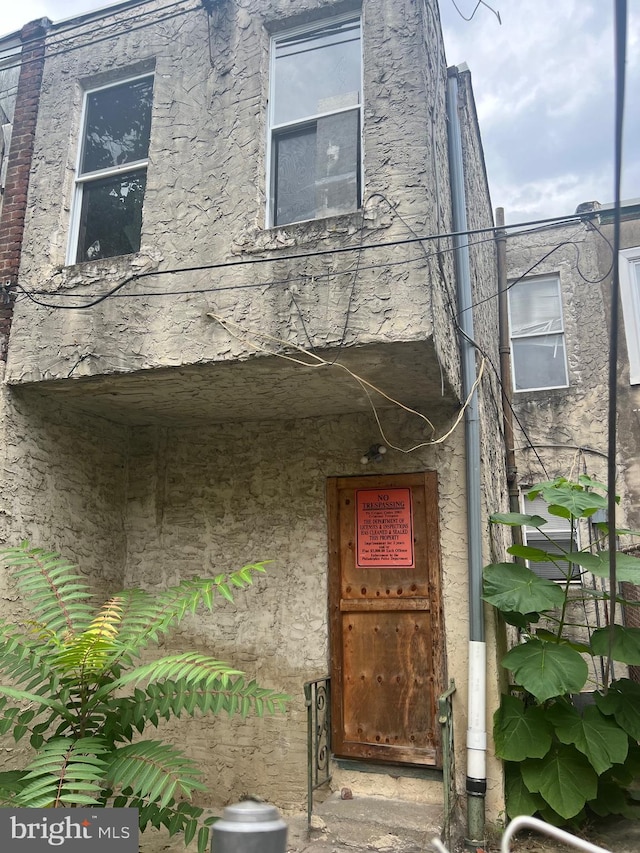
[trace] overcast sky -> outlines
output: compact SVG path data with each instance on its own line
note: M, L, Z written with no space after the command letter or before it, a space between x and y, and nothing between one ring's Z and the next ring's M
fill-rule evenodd
M456 11L453 0L440 0L448 64L467 63L471 69L493 204L504 207L508 223L571 213L583 201L597 200L604 203L613 201L614 0L492 0L491 7L500 13L502 25L488 7L481 3L469 23ZM640 198L640 0L629 0L629 23L622 198ZM100 0L3 0L0 15L0 34L16 30L26 22L45 15L55 21L111 4ZM468 18L474 12L478 0L455 0L460 12Z

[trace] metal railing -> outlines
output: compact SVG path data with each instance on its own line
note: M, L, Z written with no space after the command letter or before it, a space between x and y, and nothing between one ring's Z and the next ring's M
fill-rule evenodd
M305 702L307 709L307 822L310 827L313 810L313 794L316 789L326 784L331 780L330 767L330 734L331 730L330 709L330 676L325 677L304 683Z
M444 809L442 839L447 845L451 847L451 831L453 818L457 803L457 796L455 778L455 761L453 723L453 695L456 690L455 682L451 679L449 688L438 698L438 720L441 730L443 785Z
M513 836L522 829L532 829L557 840L568 846L586 853L611 853L606 849L579 838L565 831L536 818L527 816L520 816L513 819L506 828L501 844L501 853L510 853L510 843ZM435 838L430 842L438 853L448 853L447 849L439 839Z

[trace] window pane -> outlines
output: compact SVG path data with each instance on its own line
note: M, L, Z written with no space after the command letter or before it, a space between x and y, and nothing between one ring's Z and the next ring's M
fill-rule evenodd
M296 221L301 221L315 218L315 172L316 150L316 126L312 126L278 136L275 141L275 224L285 224Z
M564 345L564 339L562 335L547 335L539 337L512 339L512 350L515 390L540 389L558 387L563 387L567 385L567 378Z
M275 189L275 224L279 225L349 212L357 209L359 196L358 178L359 152L359 112L354 111L321 118L311 125L275 136Z
M580 570L578 566L565 560L558 560L558 565L552 562L529 560L528 567L539 576L550 580L559 581L566 580L567 575L577 580L580 576ZM533 547L538 547L553 555L558 555L571 550L576 550L576 546L569 533L563 536L553 535L553 544L545 538L537 537L528 531L533 530L528 528L526 534L527 544Z
M352 21L324 28L305 35L276 41L276 55L273 92L274 102L274 124L279 125L360 104L361 74L360 23Z
M88 94L81 168L81 174L86 174L97 170L111 168L147 158L150 132L153 78L148 77L93 92Z
M146 182L146 170L143 169L126 174L84 184L77 262L88 261L136 252L140 249L140 239L143 201Z
M561 310L558 281L554 279L541 279L539 280L524 280L512 286L509 291L510 322L512 335L535 334L562 331Z

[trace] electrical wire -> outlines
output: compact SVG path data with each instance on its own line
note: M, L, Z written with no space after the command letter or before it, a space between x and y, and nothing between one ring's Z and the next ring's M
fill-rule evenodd
M486 241L482 240L473 242L468 245L491 241L496 228L492 226L487 228L472 229L462 232L449 232L444 234L415 236L387 241L365 244L361 242L354 246L346 246L315 250L311 252L296 253L278 257L274 256L227 261L173 268L166 270L153 270L132 274L103 294L83 304L73 305L58 305L38 299L32 295L37 291L29 291L17 282L5 285L5 288L16 287L31 301L41 306L61 310L84 310L94 307L119 292L127 285L135 281L154 276L170 275L211 270L244 267L286 261L303 260L324 256L345 254L426 242L457 236L476 234L490 234ZM497 296L493 295L473 304L472 308ZM38 290L52 298L63 295ZM68 298L77 298L77 294L64 294ZM441 252L452 252L451 247ZM382 263L379 267L384 267L387 263ZM511 227L524 227L520 225Z
M482 5L489 9L496 17L500 25L502 24L500 13L494 9L484 0L477 0L476 6L474 7L473 11L469 17L465 16L457 5L456 0L450 0L455 9L463 20L470 22L474 17L478 9Z
M287 348L291 348L313 361L308 361L269 349L248 339L246 328L213 312L206 313L213 319L229 334L241 341L244 345L264 354L281 358L289 362L308 368L335 367L342 369L363 388L373 411L382 439L388 446L400 452L408 454L425 447L443 443L449 437L459 424L482 378L484 367L484 358L481 364L477 378L468 396L457 415L453 425L446 433L436 438L421 442L408 448L402 448L392 443L385 434L380 421L378 413L370 393L373 391L408 413L415 415L427 424L435 435L435 426L424 414L404 404L391 396L375 385L349 369L346 365L339 362L327 360L293 343L259 330L250 330L253 336Z
M42 45L45 49L44 57L36 57L32 59L22 59L11 65L5 65L2 69L20 68L28 66L34 63L59 57L112 39L148 28L202 9L202 6L198 5L185 9L171 12L143 23L138 26L130 26L131 18L124 18L115 22L111 26L116 27L121 25L125 28L80 43L72 44L68 47L57 50L49 50L46 36L33 40L33 46ZM163 8L159 11L174 8L178 3L189 2L191 0L174 0L176 1ZM133 20L142 20L145 16L156 12L155 8L147 13L135 16ZM95 29L95 32L101 32L105 28ZM92 37L94 33L90 31L88 35ZM76 35L73 40L77 39Z

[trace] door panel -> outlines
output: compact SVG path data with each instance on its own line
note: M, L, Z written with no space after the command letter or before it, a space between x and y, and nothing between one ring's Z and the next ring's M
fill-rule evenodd
M437 697L443 682L443 641L440 614L440 574L437 517L436 474L435 473L333 479L328 482L333 750L336 755L397 762L435 765L439 763L438 728L436 718Z

